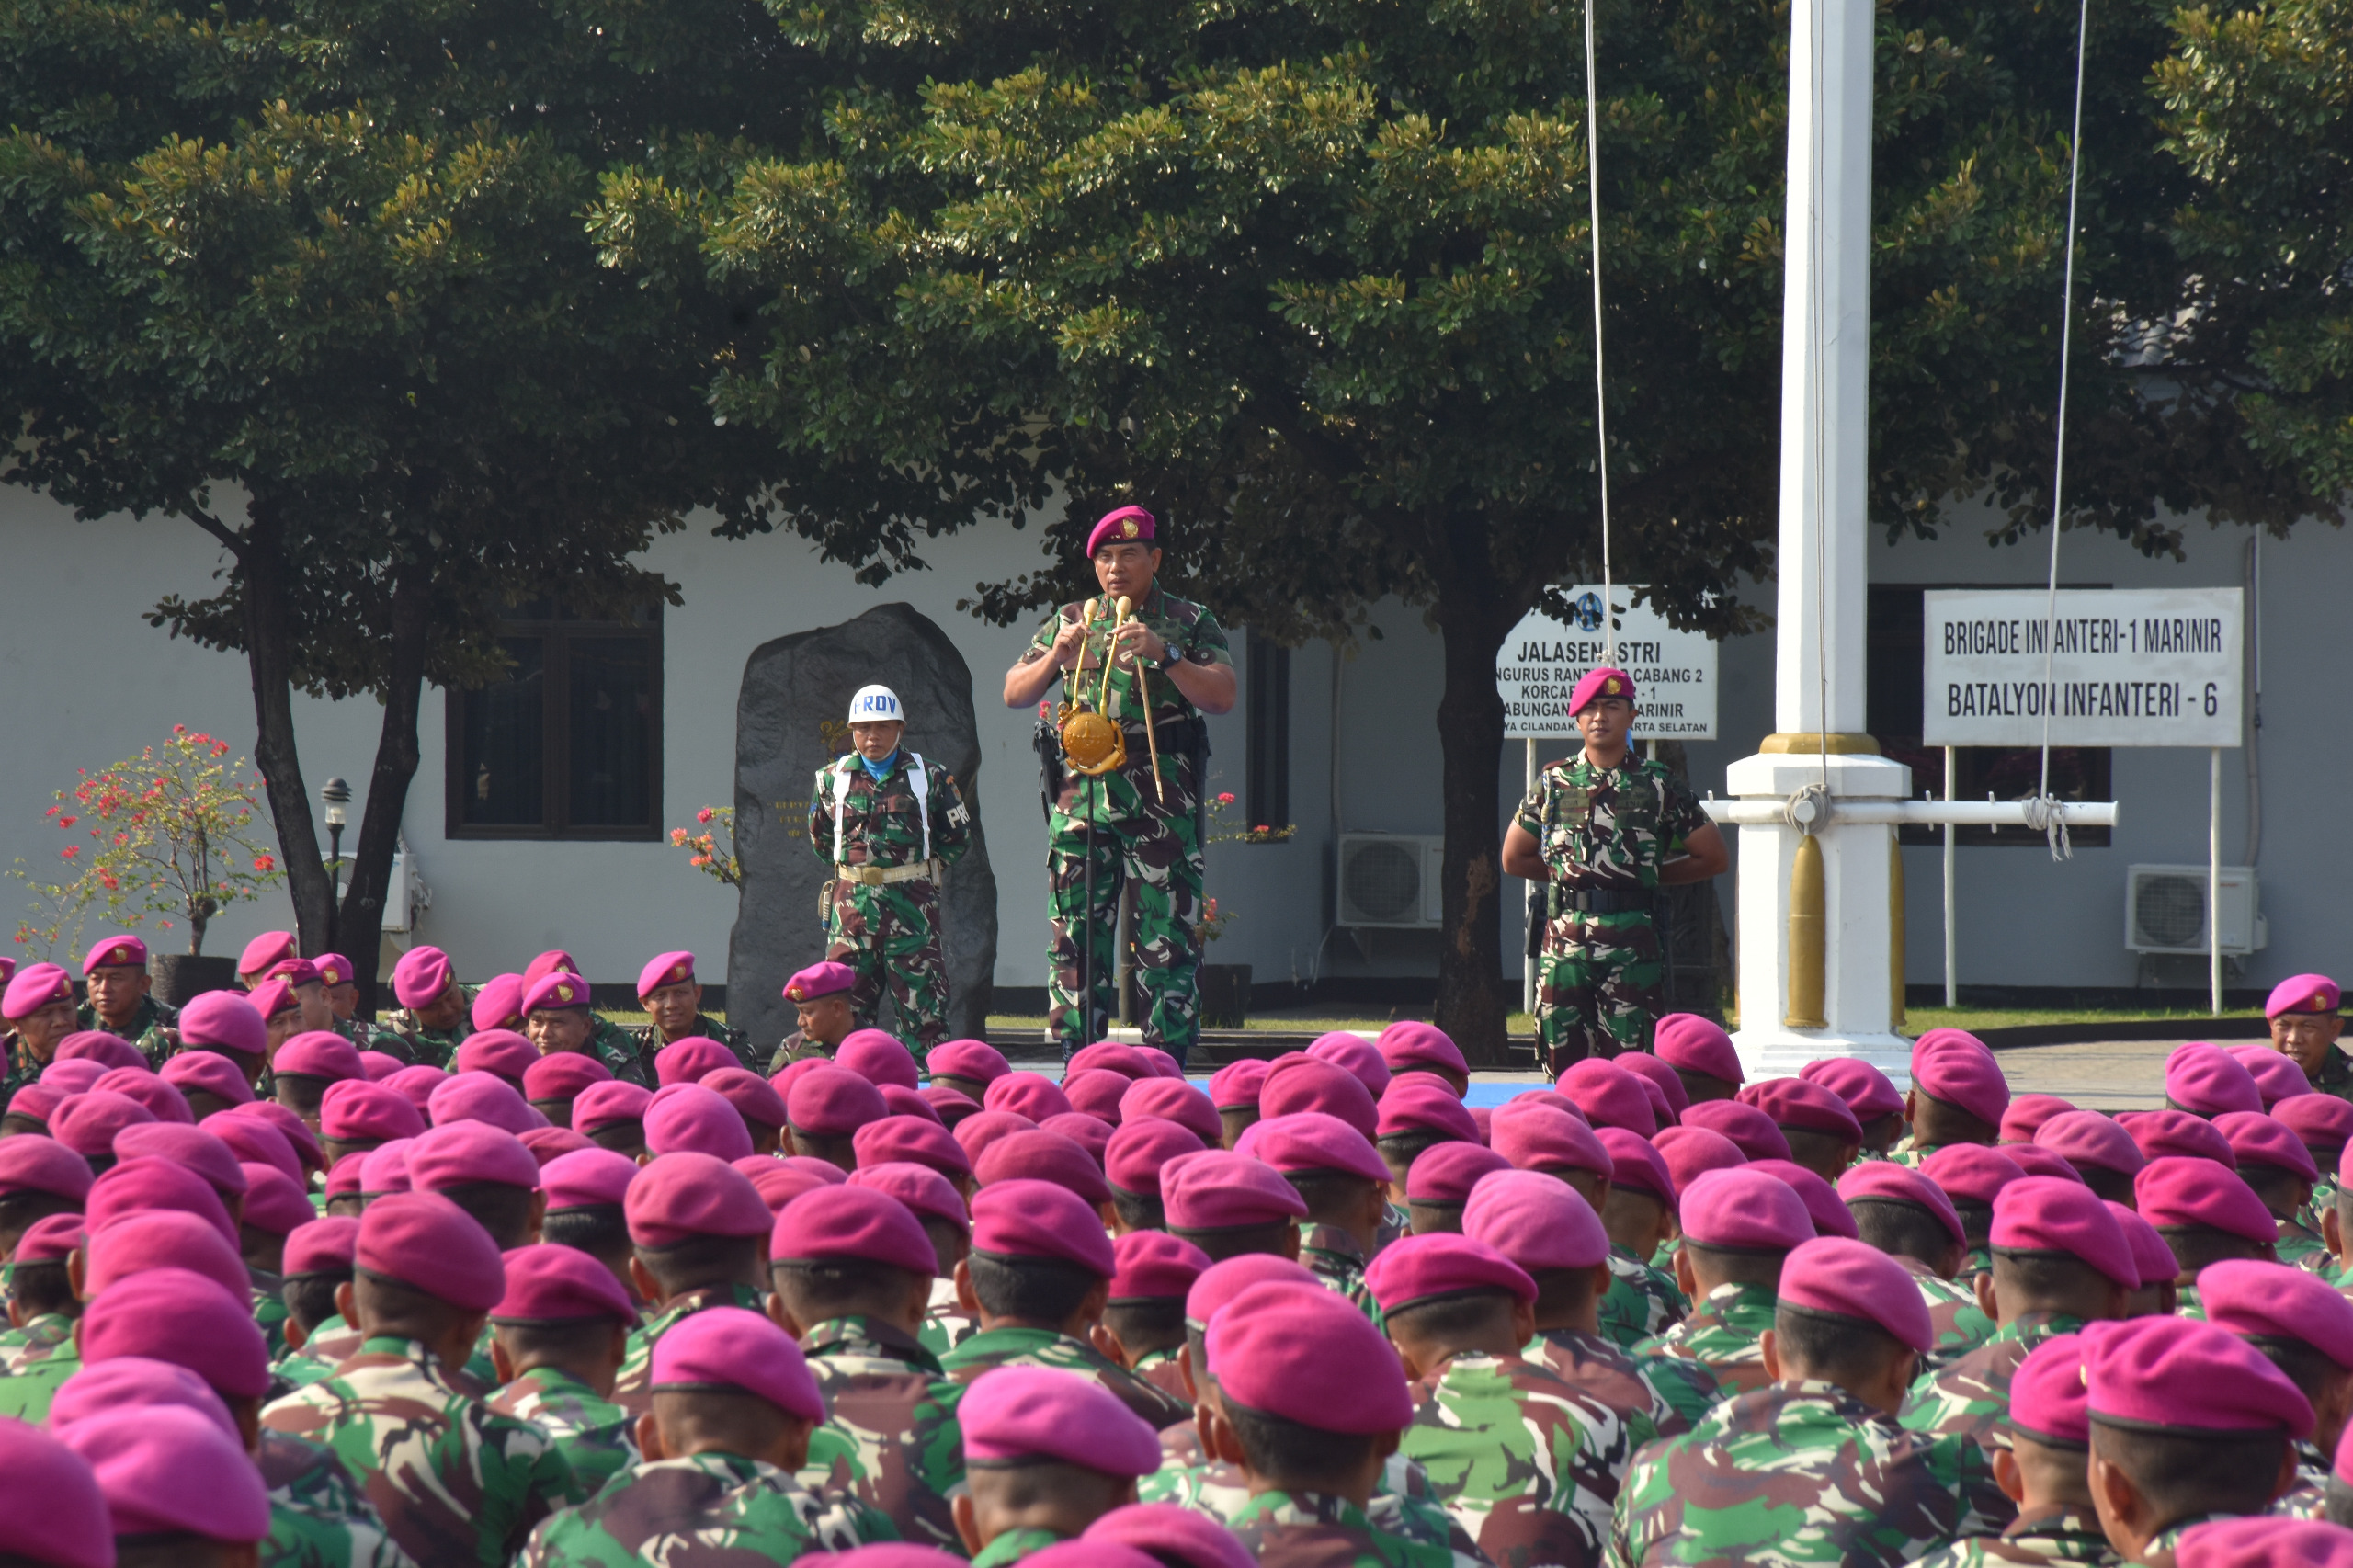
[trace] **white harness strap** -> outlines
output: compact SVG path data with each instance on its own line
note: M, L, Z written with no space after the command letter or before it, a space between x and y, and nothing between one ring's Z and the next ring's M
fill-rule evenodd
M834 859L836 864L844 863L844 819L847 798L854 770L863 768L855 754L844 755L836 767L833 791ZM927 862L931 858L932 832L928 817L927 771L921 755L909 752L908 781L917 802L922 824L923 859Z

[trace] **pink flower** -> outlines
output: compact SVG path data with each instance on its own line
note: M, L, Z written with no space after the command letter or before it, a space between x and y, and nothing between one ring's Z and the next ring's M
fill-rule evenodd
M710 864L710 857L698 855L690 858L690 864L695 867L700 868Z
M267 873L272 870L275 866L274 857L265 854L254 858L254 868L256 872Z
M697 813L698 822L703 824L710 824L714 818L717 812L711 808L706 807L699 810Z
M1230 806L1235 803L1236 797L1233 792L1223 792L1215 797L1218 804Z
M80 851L80 846L68 846L61 850L61 858L70 860L76 858Z
M682 846L687 843L688 835L684 828L673 828L670 835L672 845Z
M58 818L58 825L62 828L69 828L75 824L79 818L74 815L67 815Z

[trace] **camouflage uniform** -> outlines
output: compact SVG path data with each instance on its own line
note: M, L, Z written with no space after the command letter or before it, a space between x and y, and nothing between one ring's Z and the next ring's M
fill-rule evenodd
M1997 1537L1974 1537L1952 1542L1916 1560L1916 1568L1978 1568L1982 1564L2007 1562L2037 1566L2079 1562L2097 1568L2113 1568L2124 1561L2110 1546L2096 1517L2062 1505L2044 1505L2025 1510Z
M1139 1481L1139 1502L1165 1502L1183 1506L1231 1526L1251 1500L1246 1479L1239 1464L1207 1460L1194 1426L1185 1423L1162 1431L1163 1468ZM1402 1453L1392 1453L1385 1461L1363 1512L1376 1529L1414 1543L1444 1548L1472 1561L1486 1561L1474 1541L1433 1496L1426 1470Z
M732 1568L739 1564L786 1563L811 1552L850 1551L865 1543L897 1539L888 1520L853 1499L814 1495L788 1473L760 1460L716 1452L642 1463L624 1471L590 1500L539 1524L517 1561L520 1568L634 1568L642 1563L667 1568Z
M126 1040L141 1050L153 1068L159 1070L176 1047L176 1028L179 1010L160 1002L152 994L142 997L131 1018L119 1028L100 1019L94 1004L85 1000L76 1009L76 1028L80 1030L103 1030Z
M1322 1283L1349 1300L1376 1323L1379 1319L1378 1309L1365 1282L1366 1261L1355 1239L1342 1227L1314 1224L1302 1227L1299 1262L1314 1273Z
M634 1419L625 1408L597 1393L587 1383L555 1367L540 1367L522 1373L500 1389L486 1402L493 1412L538 1426L551 1438L578 1478L580 1492L592 1495L617 1473L642 1460L633 1433Z
M2133 1560L2153 1568L2173 1568L2183 1534L2199 1525L2240 1517L2228 1513L2217 1512L2195 1515L2176 1522L2145 1543L2139 1557Z
M1123 883L1131 877L1138 884L1133 933L1134 978L1145 1007L1142 1040L1184 1062L1199 1032L1197 924L1203 881L1199 766L1201 715L1165 671L1146 669L1140 695L1137 670L1113 665L1098 709L1125 733L1127 760L1122 767L1094 778L1067 771L1049 822L1050 1029L1067 1054L1098 1036L1098 1021L1116 1014L1117 917ZM1231 665L1226 634L1210 610L1154 585L1133 614L1183 660L1198 666ZM1108 627L1090 636L1078 669L1062 677L1066 701L1075 682L1090 709L1098 707ZM1046 658L1063 628L1083 620L1086 604L1067 604L1040 628L1023 662ZM1144 726L1143 696L1148 696L1160 756L1157 789ZM1082 1007L1078 988L1090 974L1093 994ZM1091 964L1081 964L1081 930L1085 939ZM1089 918L1089 857L1092 860L1092 922Z
M39 1313L21 1327L0 1332L0 1371L12 1376L52 1357L60 1346L71 1343L75 1320L61 1313Z
M812 1041L803 1031L796 1029L785 1037L774 1050L766 1067L766 1074L771 1077L794 1062L813 1057L828 1061L835 1059L840 1042Z
M848 966L857 974L849 994L856 1026L873 1028L886 988L892 1001L897 1034L915 1040L918 1059L947 1035L948 980L940 934L942 879L946 866L961 857L972 840L972 816L951 773L926 760L927 807L921 812L908 779L912 755L903 743L878 780L854 753L816 770L806 832L814 853L834 869L827 926L827 959ZM843 873L843 867L892 869L924 865L925 817L929 817L930 874L885 885L869 885ZM835 792L846 770L848 782L841 811L840 856L835 856Z
M1423 1464L1437 1495L1484 1553L1504 1568L1597 1563L1609 1530L1613 1505L1635 1446L1628 1426L1614 1412L1532 1361L1474 1352L1456 1356L1437 1374L1415 1384L1415 1418L1402 1435L1401 1451Z
M1006 1365L1044 1366L1092 1376L1155 1430L1191 1418L1191 1406L1118 1365L1087 1344L1049 1329L1023 1327L983 1329L939 1358L946 1374L960 1383L970 1383L989 1369Z
M2323 1064L2319 1072L2308 1074L2308 1079L2313 1091L2353 1102L2353 1059L2336 1045L2333 1045L2325 1051Z
M1340 1496L1324 1494L1267 1491L1249 1499L1225 1523L1262 1568L1472 1568L1483 1559L1442 1546L1413 1540L1377 1527L1366 1514Z
M0 1061L5 1061L5 1071L0 1071L0 1114L5 1114L8 1104L17 1088L37 1080L46 1063L34 1059L18 1032L11 1030L0 1039Z
M569 1464L545 1431L494 1412L451 1380L421 1343L375 1336L330 1377L272 1403L262 1414L266 1426L324 1442L363 1483L392 1538L417 1562L438 1568L467 1562L502 1568L529 1528L549 1513L579 1500L579 1486Z
M1996 1326L1978 1305L1973 1290L1957 1281L1942 1279L1918 1259L1898 1256L1893 1259L1912 1276L1929 1312L1933 1334L1931 1349L1923 1359L1923 1369L1931 1369L1945 1366L1989 1340Z
M2315 1228L2308 1227L2296 1218L2282 1218L2276 1221L2277 1235L2275 1246L2278 1262L2290 1266L2311 1269L2310 1259L2328 1257L2325 1243Z
M813 1490L847 1494L890 1517L900 1538L961 1553L949 1497L965 1481L961 1428L956 1418L963 1386L947 1380L938 1359L904 1332L876 1318L854 1317L822 1322L809 1329L801 1342L810 1370L824 1395L829 1419L813 1433L801 1483Z
M1597 1307L1602 1335L1625 1349L1667 1331L1684 1319L1690 1307L1671 1275L1637 1258L1631 1250L1613 1244L1607 1262L1611 1273L1610 1285Z
M412 1065L430 1065L448 1069L459 1046L472 1033L470 1017L451 1031L423 1028L406 1008L392 1011L376 1023L366 1048L390 1054ZM472 994L461 991L470 1010Z
M378 1027L373 1022L356 1017L349 1019L335 1019L329 1024L330 1030L352 1044L358 1050L366 1051L373 1048L372 1043Z
M974 1568L1000 1568L1004 1564L1015 1562L1069 1539L1054 1531L1041 1528L1030 1527L1007 1530L993 1538L972 1560Z
M9 1415L37 1426L45 1422L56 1391L84 1367L83 1359L71 1338L55 1346L45 1358L29 1361L20 1371L0 1379L0 1415Z
M2008 1434L2001 1426L2007 1415L2012 1377L2028 1354L2048 1339L2082 1331L2084 1319L2048 1312L2024 1313L1999 1327L1988 1341L1940 1369L1928 1371L1916 1380L1908 1392L1899 1420L1908 1429L1934 1435L1969 1437L1989 1449L2009 1447Z
M627 1030L600 1015L591 1014L592 1030L583 1050L595 1056L616 1078L650 1088L659 1087L652 1053L643 1050L638 1031Z
M2003 1504L1982 1449L1965 1440L1912 1434L1833 1383L1804 1381L1776 1382L1721 1405L1688 1434L1654 1445L1638 1457L1622 1490L1608 1556L1613 1568L1676 1563L1836 1564L1848 1568L1904 1563L1959 1537L1990 1534L1996 1527L1988 1507Z
M339 1314L331 1314L317 1324L300 1351L283 1356L273 1370L300 1385L318 1379L299 1377L289 1369L302 1362L318 1362L324 1367L321 1376L329 1375L343 1360L358 1352L365 1336L347 1324Z
M1548 916L1540 967L1537 1028L1551 1074L1587 1055L1610 1057L1621 1051L1643 1049L1662 1004L1663 959L1648 901L1659 886L1659 867L1678 844L1709 821L1695 798L1664 764L1643 760L1631 751L1618 768L1597 767L1583 753L1546 767L1518 810L1516 824L1536 839L1549 877ZM1583 913L1573 906L1574 892L1597 893L1614 907Z
M745 1030L732 1028L707 1015L697 1013L680 1039L699 1036L715 1040L727 1048L745 1069L757 1072L762 1068ZM659 1037L658 1027L650 1023L623 1032L635 1057L650 1062L668 1041Z
M959 1305L952 1277L936 1277L929 1304L918 1338L922 1348L938 1359L981 1331L978 1317Z
M1660 1437L1680 1435L1722 1399L1722 1391L1712 1374L1698 1361L1661 1355L1639 1359L1599 1335L1568 1328L1542 1331L1522 1353L1527 1359L1559 1377L1583 1395L1610 1410L1626 1426L1635 1449Z
M1748 1393L1770 1381L1762 1361L1761 1334L1773 1326L1778 1297L1768 1287L1729 1282L1713 1289L1680 1324L1631 1347L1637 1357L1658 1355L1684 1357L1700 1362L1714 1373L1727 1394Z
M263 1429L256 1460L271 1504L272 1528L261 1549L261 1561L272 1568L414 1568L413 1559L392 1538L352 1474L330 1449L287 1433Z
M2331 1469L2329 1459L2308 1439L2296 1443L2297 1472L2295 1483L2265 1511L2269 1515L2303 1519L2325 1519Z
M713 1306L734 1306L766 1315L766 1301L760 1291L741 1283L698 1288L671 1298L655 1316L630 1334L625 1358L616 1381L612 1400L636 1417L651 1410L650 1379L652 1352L655 1342L682 1318Z
M254 1319L264 1335L266 1353L273 1361L287 1354L283 1329L290 1314L282 1296L282 1280L277 1276L249 1268Z

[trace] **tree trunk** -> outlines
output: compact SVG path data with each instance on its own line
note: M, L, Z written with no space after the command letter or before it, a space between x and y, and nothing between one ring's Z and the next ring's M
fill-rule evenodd
M258 726L253 758L264 782L296 914L298 941L301 951L314 953L324 949L332 883L323 865L308 793L300 763L290 704L293 659L281 528L269 504L256 497L236 551L243 589L244 639ZM204 924L192 921L190 954L199 951Z
M351 882L338 912L338 926L358 993L358 1013L372 1017L376 1010L381 920L408 790L419 763L418 720L426 653L432 562L415 560L402 566L392 601L392 635L379 743L355 849Z

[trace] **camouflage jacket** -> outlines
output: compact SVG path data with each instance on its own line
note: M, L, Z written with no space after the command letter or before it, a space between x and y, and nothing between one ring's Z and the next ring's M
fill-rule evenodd
M2099 1568L2114 1568L2123 1561L2110 1546L2096 1517L2077 1512L2067 1505L2045 1505L2024 1510L1998 1537L1971 1537L1933 1551L1917 1560L1917 1568L1980 1568L1981 1564L2014 1563L2034 1565L2081 1563Z
M2004 1425L2008 1412L2011 1380L2025 1357L2048 1339L2082 1331L2084 1320L2051 1312L2025 1313L2000 1326L1987 1342L1942 1369L1925 1373L1911 1385L1899 1421L1907 1429L1929 1434L1970 1437L1990 1451L2010 1446Z
M801 1343L811 1372L824 1392L829 1419L813 1432L801 1483L814 1490L847 1494L891 1518L900 1539L961 1551L949 1500L964 1483L961 1430L955 1415L964 1387L946 1378L938 1359L904 1332L878 1319L853 1317L819 1323L807 1331Z
M2295 1483L2265 1511L2269 1515L2303 1519L2325 1519L2331 1465L2326 1456L2308 1439L2296 1444L2297 1473Z
M918 1336L921 1346L937 1359L981 1331L977 1315L963 1309L958 1302L952 1276L936 1278L928 1310Z
M274 1568L283 1564L309 1568L414 1568L413 1559L392 1537L357 1480L330 1449L287 1433L264 1429L256 1459L271 1503L272 1528L262 1548L261 1561Z
M2154 1568L2173 1568L2182 1538L2189 1530L2200 1525L2237 1517L2224 1512L2196 1515L2177 1521L2146 1542L2135 1561Z
M928 812L919 814L914 792L908 782L910 754L904 744L881 779L874 778L854 755L838 757L816 770L806 826L808 843L818 858L827 864L870 865L890 868L920 863L924 857L924 819L929 816L931 858L944 864L955 862L970 846L973 820L954 776L936 762L925 761ZM847 767L849 780L843 802L840 857L835 855L834 805L837 777Z
M813 1057L829 1061L834 1060L839 1042L811 1041L804 1032L797 1029L783 1039L774 1050L765 1070L766 1074L772 1077L792 1062Z
M1162 1431L1163 1467L1139 1481L1139 1502L1168 1502L1200 1513L1230 1526L1251 1499L1246 1477L1236 1463L1208 1460L1194 1426L1183 1423ZM1400 1452L1389 1455L1363 1511L1377 1530L1424 1545L1439 1546L1470 1558L1485 1561L1473 1540L1433 1495L1427 1473L1420 1464Z
M1622 1491L1608 1557L1614 1568L1673 1563L1837 1564L1846 1568L1902 1564L1960 1537L1990 1534L1997 1528L1986 1507L2001 1500L1982 1449L1965 1440L1913 1434L1832 1383L1779 1381L1726 1403L1684 1437L1663 1440L1638 1455Z
M1073 700L1073 680L1084 690L1085 705L1129 726L1140 728L1143 720L1142 697L1149 695L1154 724L1165 725L1191 720L1199 711L1163 671L1149 666L1142 673L1147 687L1139 694L1139 672L1126 665L1113 665L1105 697L1103 661L1109 632L1108 606L1100 607L1082 655L1080 668L1062 676L1064 701ZM1168 593L1156 583L1131 613L1183 660L1203 667L1232 664L1227 635L1208 608ZM1047 656L1062 631L1085 619L1088 601L1063 605L1039 630L1022 661L1027 664Z
M1728 1394L1752 1392L1769 1381L1763 1365L1760 1335L1773 1325L1777 1296L1768 1287L1730 1282L1713 1289L1687 1318L1665 1332L1633 1346L1634 1354L1680 1356L1701 1362L1713 1371Z
M2282 1218L2276 1221L2277 1236L2275 1249L2278 1262L2294 1267L2305 1267L2309 1259L2328 1257L2325 1244L2316 1228L2309 1227L2296 1218Z
M414 1558L431 1568L471 1562L502 1568L531 1527L551 1512L578 1500L580 1488L568 1462L542 1429L498 1414L452 1382L438 1361L417 1342L371 1337L329 1378L270 1403L261 1416L266 1426L325 1443L358 1478L393 1539Z
M1570 1329L1542 1331L1524 1350L1522 1356L1563 1380L1581 1394L1610 1410L1627 1427L1632 1448L1638 1448L1662 1436L1680 1435L1722 1397L1712 1374L1699 1363L1682 1358L1656 1357L1639 1359L1597 1335Z
M539 1426L551 1437L574 1471L582 1494L591 1495L614 1475L641 1460L630 1413L573 1375L554 1367L541 1367L524 1372L495 1392L487 1403L494 1412Z
M758 1072L762 1069L746 1031L731 1028L706 1015L697 1013L681 1038L699 1037L710 1039L726 1047L747 1070ZM623 1032L635 1056L649 1062L669 1042L660 1038L657 1026L649 1023Z
M1657 887L1659 867L1676 846L1708 822L1696 798L1664 763L1643 759L1631 751L1618 768L1598 768L1583 753L1546 767L1518 809L1515 823L1534 838L1553 884L1622 891Z
M625 1358L610 1398L635 1417L651 1410L650 1373L653 1347L661 1335L683 1318L712 1306L734 1306L765 1314L766 1301L759 1291L744 1284L709 1286L686 1291L667 1301L657 1314L630 1335Z
M1366 1261L1354 1237L1339 1226L1316 1224L1302 1226L1299 1261L1317 1276L1319 1280L1359 1307L1377 1324L1380 1315L1365 1282Z
M17 1089L38 1079L45 1063L34 1059L17 1031L12 1030L0 1037L0 1063L6 1063L0 1070L0 1114L4 1114Z
M1049 1529L1032 1527L1004 1531L990 1540L972 1559L973 1568L998 1568L1019 1561L1069 1539Z
M1690 1307L1671 1276L1634 1256L1630 1250L1613 1244L1608 1263L1613 1278L1598 1307L1601 1335L1621 1347L1631 1349L1643 1341L1663 1335L1684 1319Z
M642 1463L620 1473L591 1499L539 1524L517 1560L522 1568L635 1568L643 1563L667 1568L729 1568L756 1563L786 1563L811 1552L849 1551L866 1543L897 1539L888 1520L853 1499L813 1494L790 1474L760 1460L710 1451L691 1457Z
M70 1339L57 1345L47 1358L28 1363L18 1373L0 1378L0 1415L9 1415L37 1426L45 1423L55 1392L85 1365L77 1349Z
M449 1069L458 1047L472 1033L470 1018L455 1030L438 1030L423 1028L406 1009L397 1009L384 1015L374 1026L366 1049L391 1054L412 1065L429 1065ZM470 1008L472 993L466 993Z
M1612 1411L1531 1361L1469 1352L1453 1358L1439 1372L1415 1384L1415 1417L1403 1434L1400 1450L1424 1466L1435 1494L1491 1559L1507 1568L1598 1563L1610 1526L1612 1508L1634 1448L1627 1425Z
M1188 1404L1192 1402L1185 1385L1183 1370L1176 1348L1165 1348L1143 1353L1129 1365L1131 1372Z
M1899 1255L1894 1260L1912 1275L1930 1315L1933 1343L1922 1364L1929 1369L1944 1366L1987 1341L1996 1327L1977 1304L1974 1290L1968 1285L1939 1278L1920 1260Z
M1249 1498L1225 1523L1261 1568L1472 1568L1486 1559L1427 1542L1412 1540L1377 1527L1366 1514L1340 1496L1323 1494L1268 1491Z
M2349 1058L2344 1050L2333 1046L2326 1051L2322 1067L2318 1072L2308 1075L2310 1084L2314 1091L2353 1102L2353 1058Z
M982 1330L939 1358L947 1374L960 1383L969 1383L986 1371L1004 1365L1045 1366L1091 1375L1155 1430L1191 1418L1192 1407L1118 1365L1091 1346L1049 1329L1010 1326Z
M80 1030L105 1030L131 1042L146 1056L151 1066L158 1071L176 1048L178 1010L150 995L142 996L131 1019L119 1028L101 1021L93 1004L85 1000L76 1009L76 1028Z
M12 1376L33 1365L50 1358L72 1340L75 1320L62 1313L45 1313L37 1315L21 1327L0 1333L0 1369Z

